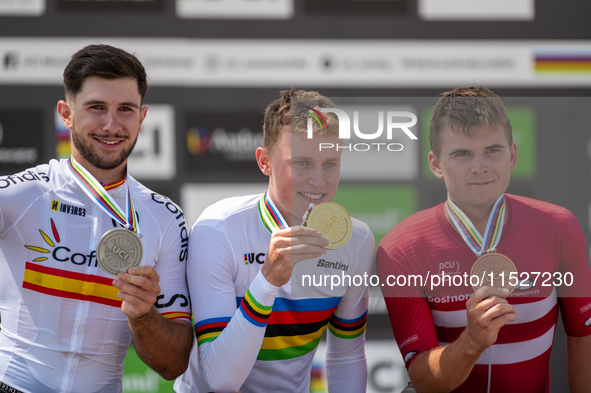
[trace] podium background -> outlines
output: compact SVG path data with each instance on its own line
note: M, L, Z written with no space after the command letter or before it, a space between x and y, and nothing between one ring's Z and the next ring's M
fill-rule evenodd
M591 4L570 0L551 3L518 0L506 3L499 1L496 10L480 0L468 16L460 1L440 0L441 7L428 0L174 0L0 0L0 177L68 154L68 132L56 120L56 102L64 97L60 76L72 52L92 42L110 43L136 53L147 69L150 87L145 101L151 109L130 165L130 172L147 186L181 204L191 224L203 207L226 196L264 191L267 179L258 171L253 150L262 143L262 111L282 90L291 87L314 89L329 97L350 98L354 106L356 97L394 98L398 105L406 105L420 118L413 130L419 138L394 171L377 168L375 178L360 180L352 171L344 174L337 200L358 201L371 192L373 204L357 202L350 214L368 222L378 241L388 229L407 216L445 200L445 188L429 174L426 164L426 133L430 111L440 93L467 84L485 85L501 96L508 107L518 143L520 163L508 191L565 206L577 216L589 246L591 239L591 131L588 120L591 86L591 29L587 28ZM399 357L382 300L376 296L371 301L367 332L369 373L368 392L399 392L404 385L405 371ZM170 384L162 383L141 364L137 365L131 350L125 369L125 392L171 391ZM566 392L565 336L559 321L552 357L552 392ZM312 391L323 392L321 352L313 370ZM548 56L564 59L560 66L548 68L544 61Z

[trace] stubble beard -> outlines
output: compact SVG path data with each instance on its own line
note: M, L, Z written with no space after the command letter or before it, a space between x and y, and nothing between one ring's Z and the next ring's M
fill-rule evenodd
M98 154L94 151L91 145L83 140L75 130L74 123L71 132L72 141L81 156L92 165L100 169L106 170L115 169L125 162L130 155L136 145L139 133L136 135L135 139L129 148L125 149L115 158L109 159Z

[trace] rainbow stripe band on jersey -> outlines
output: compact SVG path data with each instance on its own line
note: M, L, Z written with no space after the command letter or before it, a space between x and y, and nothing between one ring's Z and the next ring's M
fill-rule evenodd
M469 219L448 197L446 208L450 218L467 245L478 256L495 251L502 234L503 222L506 206L503 193L496 201L489 216L484 235L483 237Z
M251 293L249 289L245 295L240 305L240 309L247 320L256 326L261 327L265 327L267 323L272 310L272 306L264 306L257 302Z
M208 319L201 321L195 325L195 335L199 346L204 343L212 341L216 339L221 333L231 320L231 317L220 317L218 318L214 318Z
M337 337L344 339L352 339L358 337L364 333L366 327L367 315L367 310L363 315L356 319L349 320L340 318L335 315L332 315L328 327L331 333Z
M285 221L281 214L268 195L268 190L261 198L259 202L258 209L262 220L266 228L272 233L289 227Z
M140 233L138 224L134 212L133 203L130 194L129 188L127 189L126 202L127 210L125 214L123 211L111 196L107 193L105 189L89 172L76 161L73 156L69 156L68 165L73 175L75 180L82 189L89 197L94 202L107 214L126 228L136 233Z

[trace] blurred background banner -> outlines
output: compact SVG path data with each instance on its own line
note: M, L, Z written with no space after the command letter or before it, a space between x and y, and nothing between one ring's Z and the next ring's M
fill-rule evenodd
M376 131L379 111L413 112L418 121L410 129L419 139L379 140L375 143L399 143L405 146L400 152L345 150L337 201L370 226L378 241L396 224L415 212L438 204L446 199L445 186L432 175L427 164L429 119L440 93L462 85L485 85L501 96L506 105L518 147L518 164L508 191L568 207L578 219L591 249L591 131L588 118L591 101L591 31L588 27L591 3L569 0L558 2L457 0L166 0L0 0L0 189L27 179L28 175L9 176L50 160L69 156L69 134L56 112L57 101L63 98L62 73L72 54L83 46L97 42L115 45L137 55L147 69L149 90L144 101L150 108L134 153L129 160L129 172L147 186L181 204L190 227L205 207L225 197L265 192L268 180L258 169L253 151L262 144L263 109L283 90L292 87L317 90L348 112L359 111L359 127L366 133ZM384 303L378 292L371 293L367 332L368 392L400 392L406 383L406 372L394 341ZM126 392L171 392L171 387L152 372L130 351L126 363L124 386ZM559 321L551 360L552 392L566 391L565 337ZM326 391L322 345L312 371L312 392ZM347 142L361 150L366 141L356 137Z

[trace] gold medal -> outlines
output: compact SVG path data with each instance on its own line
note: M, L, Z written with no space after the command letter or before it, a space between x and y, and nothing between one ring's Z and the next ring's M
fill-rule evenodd
M101 238L97 247L97 260L102 269L106 272L116 276L120 272L126 272L131 267L139 265L143 256L143 246L138 236L134 233L126 229L121 228L117 228L107 231Z
M510 259L504 255L497 253L487 253L478 258L472 267L470 274L470 277L477 276L478 278L479 285L471 285L475 291L484 286L489 286L499 288L505 288L509 290L509 294L513 292L515 286L510 284L511 282L516 283L518 282L516 274L511 279L511 273L518 273L516 267Z
M312 228L316 229L321 232L323 237L329 240L329 244L324 248L331 249L335 249L341 247L347 243L352 234L352 221L347 211L341 206L332 202L328 202L317 205L313 208L307 220L307 225Z

